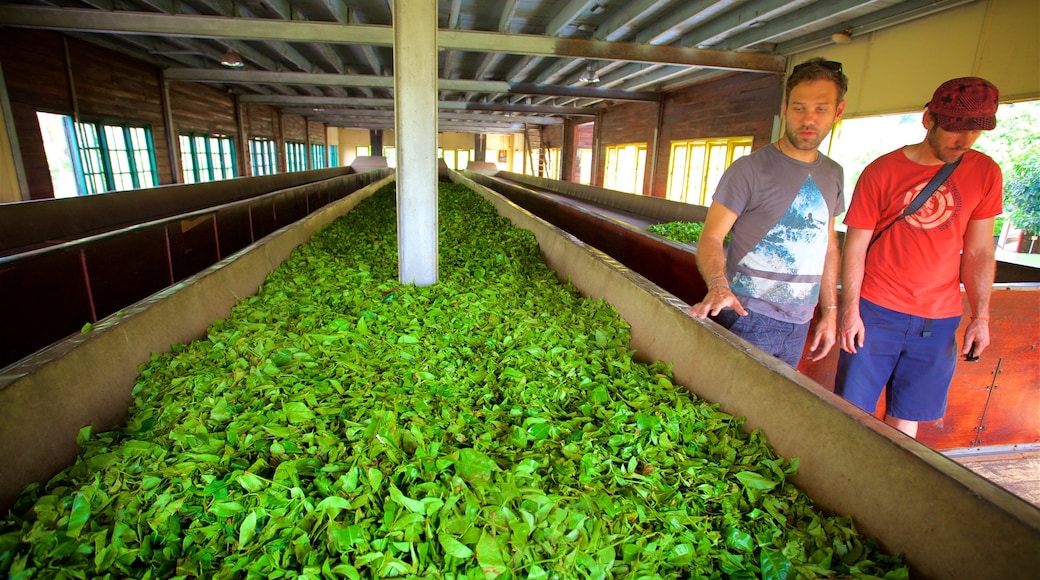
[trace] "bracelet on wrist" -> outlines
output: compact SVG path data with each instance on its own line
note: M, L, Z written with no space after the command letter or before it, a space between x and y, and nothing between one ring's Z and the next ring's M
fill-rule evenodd
M987 317L975 316L971 316L970 319L973 320L983 320L988 322L990 319Z
M721 275L712 278L708 280L707 285L710 286L716 281L719 280L726 280L726 276L725 275Z
M828 306L820 305L820 308L823 309L836 309L839 307L837 306Z
M711 286L708 291L710 291L708 292L718 289L730 289L729 285L727 284L717 284L719 285Z

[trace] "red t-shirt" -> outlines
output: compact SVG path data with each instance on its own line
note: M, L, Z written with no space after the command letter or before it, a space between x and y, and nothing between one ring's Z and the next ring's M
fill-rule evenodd
M973 149L965 153L959 166L919 210L907 218L898 220L879 237L867 253L861 296L888 309L926 318L946 318L960 315L962 311L960 288L960 260L968 221L995 217L1002 212L1002 177L1000 169L991 158ZM942 166L927 166L911 161L900 148L877 159L866 167L858 180L844 223L849 227L877 231L897 218Z

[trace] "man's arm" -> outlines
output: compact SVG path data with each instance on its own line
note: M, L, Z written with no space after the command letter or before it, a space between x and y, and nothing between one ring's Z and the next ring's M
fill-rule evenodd
M849 227L846 232L841 261L841 276L842 287L838 333L838 343L841 349L853 354L863 345L865 330L860 314L861 289L865 268L866 253L874 231Z
M964 286L969 306L971 310L970 321L965 331L962 350L962 354L968 354L974 344L974 355L979 355L990 344L989 323L989 305L995 271L995 250L993 236L994 218L970 220L964 238L964 245L961 257L961 280Z
M714 202L709 208L700 238L697 243L697 262L698 268L708 288L708 292L701 302L690 307L688 311L692 316L703 319L710 314L716 315L727 307L733 308L739 315L747 315L746 311L732 292L727 277L723 241L737 219L737 214L720 203Z
M830 219L828 246L820 286L820 293L818 305L819 315L812 340L809 346L808 357L810 361L817 361L825 358L836 341L837 313L837 284L839 268L840 253L837 240L837 234L834 228L834 217Z

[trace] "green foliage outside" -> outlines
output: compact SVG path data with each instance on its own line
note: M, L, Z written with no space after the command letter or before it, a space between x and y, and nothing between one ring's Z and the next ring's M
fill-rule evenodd
M1003 104L998 108L998 122L995 129L984 133L977 143L976 148L994 158L1001 167L1004 177L1004 211L1013 226L1031 232L1040 232L1040 132L1040 100L1031 102Z
M398 283L395 191L386 188L313 237L267 278L259 291L209 328L205 338L177 346L141 366L127 423L111 432L80 431L80 459L46 483L29 485L9 514L0 514L0 578L306 578L557 579L659 578L744 579L844 578L906 580L908 568L858 533L850 517L824 514L791 481L798 464L773 453L762 434L673 383L669 365L634 361L628 325L608 303L583 298L545 266L532 232L517 229L474 193L455 185L440 186L441 280L428 288Z

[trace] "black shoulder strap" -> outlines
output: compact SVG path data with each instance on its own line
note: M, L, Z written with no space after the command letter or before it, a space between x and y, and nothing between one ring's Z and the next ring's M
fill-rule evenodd
M885 226L874 235L868 245L868 249L885 231L901 219L904 219L919 210L942 184L946 181L959 164L963 156L955 161L943 165L939 170L903 211L899 216Z

